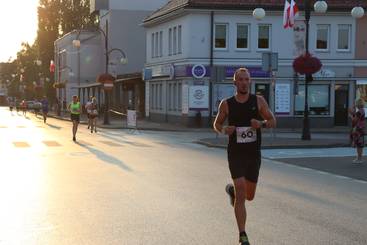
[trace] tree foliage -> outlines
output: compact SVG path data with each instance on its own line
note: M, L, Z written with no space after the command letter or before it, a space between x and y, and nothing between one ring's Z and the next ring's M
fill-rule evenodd
M59 38L71 31L75 29L84 29L95 25L94 17L89 14L89 0L39 0L38 11L38 25L37 36L34 44L23 43L19 52L18 51L16 60L12 62L16 67L15 71L16 76L14 80L18 79L18 81L14 81L14 89L21 83L30 84L40 79L40 76L48 77L52 80L52 74L50 74L49 67L50 61L54 59L54 42ZM46 87L46 93L55 93L49 83ZM24 69L23 76L24 77L23 82L19 81L21 69ZM42 64L39 68L34 60L41 60ZM6 74L7 77L12 74Z

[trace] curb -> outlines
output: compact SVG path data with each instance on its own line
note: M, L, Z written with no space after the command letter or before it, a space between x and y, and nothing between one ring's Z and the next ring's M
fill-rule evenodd
M100 128L107 129L121 129L147 131L153 131L172 132L201 132L204 130L200 129L195 130L185 129L177 129L159 128L152 128L148 127L140 128L139 127L135 128L130 128L122 126L107 126L102 124L98 124L96 125ZM53 115L48 115L49 117L64 121L71 121L71 119L64 117L57 116ZM80 121L80 124L87 125L87 121Z
M312 149L319 148L336 148L345 147L349 147L351 146L349 144L337 143L334 144L314 145L263 145L262 144L261 149L305 149L314 148ZM200 140L196 141L193 142L199 144L212 148L218 148L227 149L227 145L219 144L212 143Z

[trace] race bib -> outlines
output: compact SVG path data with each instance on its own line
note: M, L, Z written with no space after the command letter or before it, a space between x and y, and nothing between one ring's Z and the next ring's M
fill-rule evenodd
M256 141L257 139L256 129L254 129L250 127L237 127L236 130L237 139L237 143L251 143Z

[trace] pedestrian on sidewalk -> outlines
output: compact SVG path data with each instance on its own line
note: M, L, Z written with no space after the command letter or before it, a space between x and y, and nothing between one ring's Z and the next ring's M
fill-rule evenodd
M261 127L268 128L274 128L276 124L275 118L264 98L261 96L250 94L251 82L250 72L245 68L240 68L236 70L233 79L236 90L235 96L222 100L219 106L218 112L213 126L216 132L228 135L229 138L227 152L230 173L233 180L233 184L228 184L225 189L230 198L231 203L234 208L235 215L237 222L239 233L239 239L240 245L250 245L245 229L246 219L246 213L245 200L250 201L254 199L259 173L261 162ZM228 126L224 126L225 120L228 120Z
M98 114L97 99L94 97L93 97L91 102L90 109L90 121L91 133L93 133L93 129L96 134L97 132L96 125Z
M81 108L78 96L74 95L73 94L72 101L69 105L68 108L71 114L71 120L73 124L72 132L73 134L73 140L75 143L76 139L76 134L78 129L78 125L80 121L80 118Z
M351 143L352 147L356 148L357 157L353 160L353 163L363 163L362 157L363 155L363 149L365 144L364 140L365 130L365 116L364 107L365 101L361 98L360 98L355 101L355 106L349 109L349 114L352 119L352 127L350 135Z

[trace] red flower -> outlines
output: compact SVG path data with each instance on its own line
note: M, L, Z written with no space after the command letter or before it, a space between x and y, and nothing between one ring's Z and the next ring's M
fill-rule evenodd
M316 57L313 57L310 53L306 53L306 54L301 55L294 60L293 63L293 67L296 72L302 74L313 74L317 72L321 69L322 65L321 61Z

